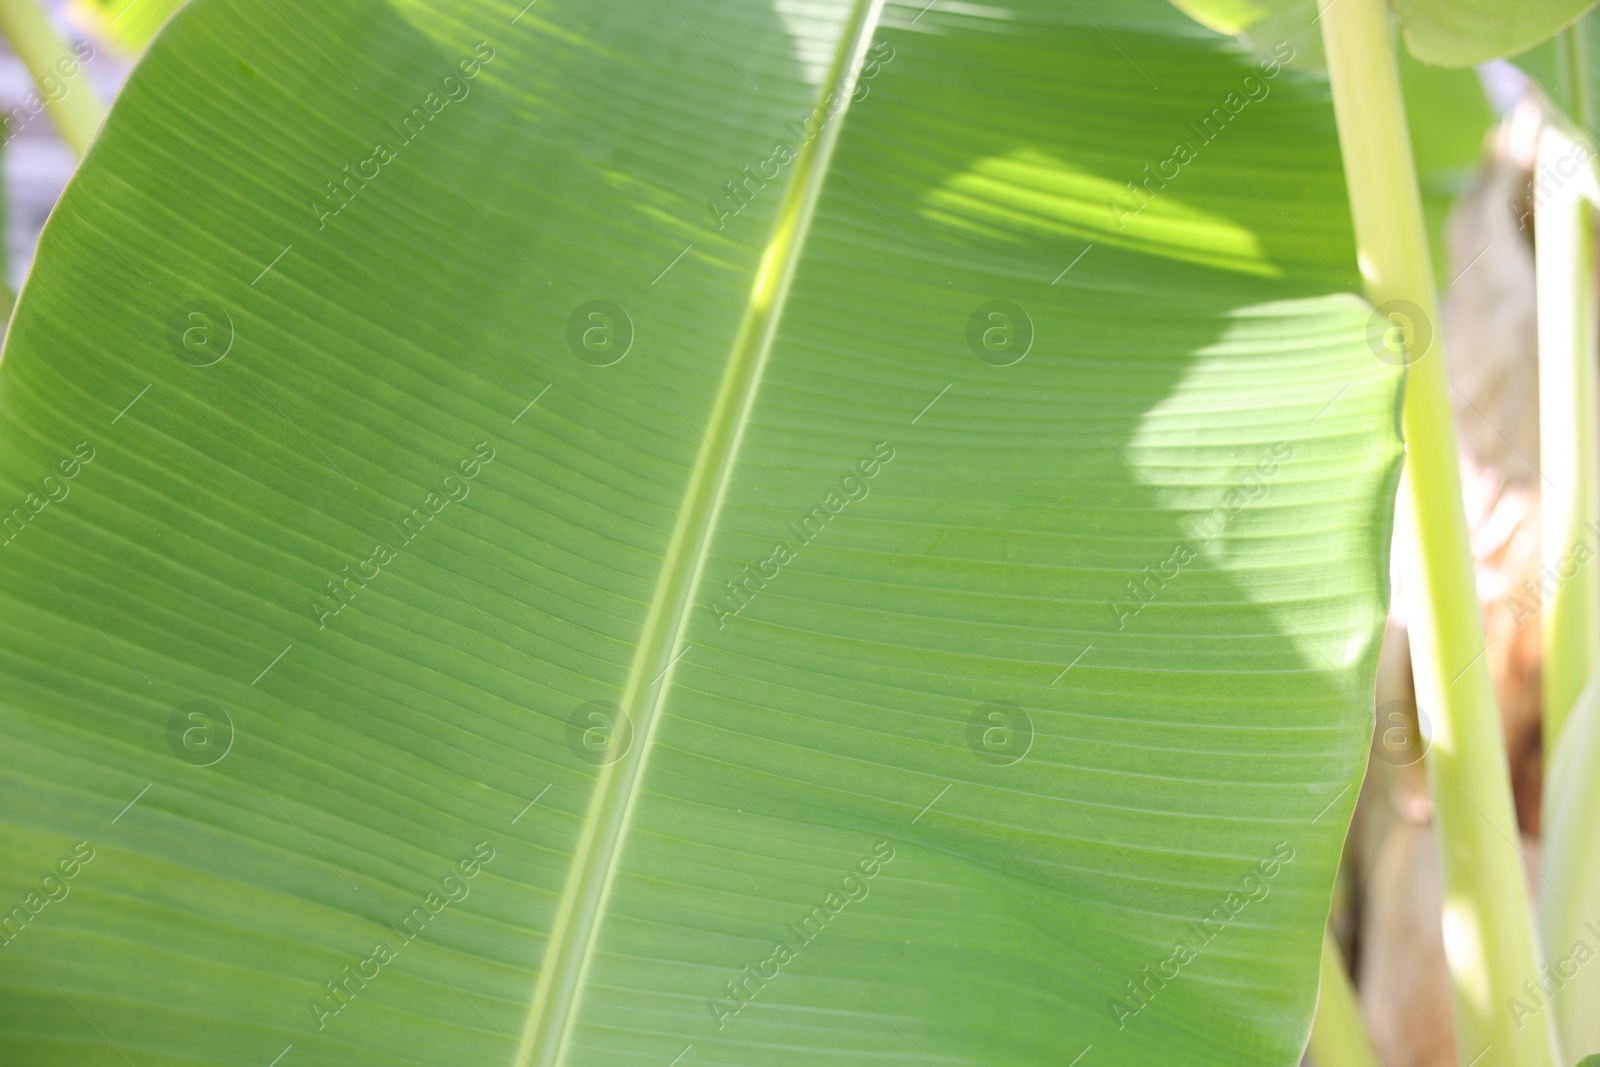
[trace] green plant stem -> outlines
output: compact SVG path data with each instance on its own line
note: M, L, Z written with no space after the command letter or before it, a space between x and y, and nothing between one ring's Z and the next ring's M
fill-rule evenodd
M1409 456L1400 496L1415 595L1409 625L1418 701L1435 726L1427 760L1438 827L1444 892L1443 934L1453 993L1460 1062L1487 1067L1554 1067L1558 1059L1551 1020L1517 1029L1506 1004L1523 983L1538 978L1538 954L1512 808L1508 769L1487 666L1484 637L1461 498L1457 453L1445 374L1443 345L1414 164L1411 156L1384 0L1338 0L1322 7L1321 23L1362 273L1368 297L1382 310L1413 320L1414 347L1402 420Z
M1310 1039L1311 1056L1317 1067L1379 1067L1377 1058L1365 1029L1354 990L1345 969L1343 957L1329 930L1325 928L1320 969L1320 991Z
M1600 523L1600 488L1596 482L1597 421L1600 417L1594 362L1597 350L1596 269L1592 200L1598 191L1592 164L1541 197L1534 213L1540 373L1541 463L1546 481L1541 502L1541 579L1552 573L1562 582L1546 602L1543 619L1544 754L1544 871L1539 919L1544 954L1561 983L1546 1003L1544 989L1520 999L1512 1008L1524 1020L1535 1013L1552 1014L1568 1061L1600 1049L1600 972L1579 962L1594 948L1600 921L1600 799L1600 779L1593 773L1600 756L1600 686L1590 665L1600 660L1600 563L1575 557L1574 546L1590 546ZM1568 113L1582 130L1590 120L1582 26L1574 25L1562 35ZM1587 140L1552 117L1540 134L1536 171L1560 173Z
M56 100L40 88L40 94L63 139L78 158L82 158L99 127L103 117L103 108L85 73L66 78L56 64L64 58L77 65L78 61L67 44L55 30L37 0L0 0L0 30L27 67L37 86L43 86L47 77L64 86L66 91Z
M1594 770L1600 763L1600 679L1593 677L1571 712L1560 750L1549 766L1546 779L1544 871L1549 882L1543 885L1539 923L1547 960L1562 982L1550 1004L1540 1004L1540 998L1523 996L1515 1009L1524 1019L1531 1013L1554 1014L1563 1047L1570 1061L1600 1050L1600 967L1579 945L1592 952L1600 941L1600 823L1595 814L1600 808L1600 777Z
M1568 27L1558 38L1562 60L1562 72L1568 97L1566 104L1569 116L1582 128L1586 128L1590 119L1591 105L1586 77L1587 71L1587 51L1581 22Z
M1554 756L1565 721L1600 656L1600 565L1589 560L1600 525L1596 440L1597 403L1594 364L1597 351L1594 255L1591 212L1582 195L1588 168L1554 187L1534 211L1539 361L1541 501L1541 582L1557 582L1555 589L1542 588L1544 752L1548 763ZM1559 170L1580 157L1575 139L1553 121L1541 133L1537 155L1539 172L1564 177Z

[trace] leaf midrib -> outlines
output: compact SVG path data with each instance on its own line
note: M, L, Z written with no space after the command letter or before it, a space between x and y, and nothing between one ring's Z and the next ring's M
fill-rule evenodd
M825 115L830 92L844 102L808 144L802 145L757 271L690 477L619 703L633 731L634 744L619 760L601 767L552 929L518 1049L517 1067L558 1067L563 1061L613 879L653 742L663 702L726 490L771 347L863 60L885 0L857 0L817 103Z

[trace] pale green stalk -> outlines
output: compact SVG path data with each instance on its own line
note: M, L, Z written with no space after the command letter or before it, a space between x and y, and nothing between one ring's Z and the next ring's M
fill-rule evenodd
M27 67L62 138L77 157L82 158L99 127L103 117L103 108L90 83L87 73L80 70L70 77L64 76L58 64L64 60L73 66L81 65L68 45L55 30L37 0L0 0L0 30ZM65 88L63 94L53 101L42 87L48 77Z
M1512 807L1508 769L1484 651L1485 643L1461 498L1457 453L1445 375L1443 343L1414 164L1411 156L1384 0L1337 0L1324 6L1320 17L1364 285L1374 305L1408 301L1419 357L1410 369L1402 422L1409 453L1399 501L1415 566L1408 574L1415 594L1409 625L1418 702L1435 726L1427 766L1438 825L1444 891L1443 928L1461 1063L1485 1067L1555 1067L1559 1059L1549 1016L1518 1029L1506 1004L1523 983L1538 976L1538 953ZM1421 349L1422 330L1432 333L1429 347Z
M1325 927L1320 969L1320 991L1310 1039L1310 1054L1317 1067L1380 1067L1364 1025L1354 990L1346 973L1341 951Z
M1553 1014L1569 1063L1600 1050L1600 961L1594 955L1600 944L1600 809L1600 719L1600 678L1594 678L1572 709L1559 750L1550 765L1546 782L1544 870L1549 882L1542 890L1540 924L1548 967L1544 986L1520 997L1514 1011L1522 1018Z
M1583 195L1594 190L1585 147L1553 120L1542 129L1537 150L1535 232L1539 361L1541 502L1541 565L1544 745L1547 761L1554 756L1562 727L1600 655L1600 563L1589 562L1600 536L1600 495L1597 491L1595 359L1597 353L1594 254L1591 216ZM1581 70L1572 79L1581 85Z
M1573 166L1588 155L1587 141L1552 117L1541 132L1537 157L1535 228L1540 353L1541 459L1547 482L1541 505L1543 579L1561 583L1545 607L1543 674L1546 772L1544 800L1545 843L1540 929L1547 967L1543 980L1512 1004L1518 1019L1552 1015L1569 1062L1600 1049L1600 968L1590 962L1600 940L1600 782L1593 770L1600 762L1600 690L1590 666L1600 655L1600 563L1587 559L1600 530L1596 461L1597 400L1594 362L1597 354L1596 270L1592 202L1600 201L1600 188L1592 165ZM1586 69L1580 29L1574 26L1564 33L1564 52L1571 116L1581 124L1587 122Z

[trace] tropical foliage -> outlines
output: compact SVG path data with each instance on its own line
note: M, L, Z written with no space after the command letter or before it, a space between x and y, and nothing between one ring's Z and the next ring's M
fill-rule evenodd
M1363 294L1372 273L1347 134L1337 38L1298 5L1182 6L1242 40L1201 29L1164 0L956 3L492 0L194 0L153 38L48 224L7 335L0 377L0 485L9 494L0 557L2 916L0 1041L19 1064L672 1064L1294 1064L1340 968L1323 947L1330 892L1366 764L1404 416L1410 444L1421 364ZM1439 2L1400 9L1420 58L1466 63L1544 40L1585 6L1546 4L1496 24L1505 48ZM1492 745L1460 771L1477 804L1508 819L1503 782L1474 780ZM104 14L136 48L166 13Z

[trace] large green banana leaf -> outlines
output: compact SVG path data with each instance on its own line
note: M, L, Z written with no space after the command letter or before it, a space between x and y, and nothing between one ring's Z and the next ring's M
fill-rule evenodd
M1403 26L1405 41L1412 53L1425 62L1450 67L1466 67L1498 57L1517 57L1576 21L1584 12L1595 6L1595 0L1390 0Z
M0 825L7 931L0 952L0 1059L19 1064L435 1065L1285 1065L1304 1049L1335 862L1366 759L1394 480L1399 374L1361 298L1326 86L1285 54L1265 63L1156 0L1019 0L1006 6L736 1L196 0L152 44L46 229L0 365L0 479L10 511L0 563Z

